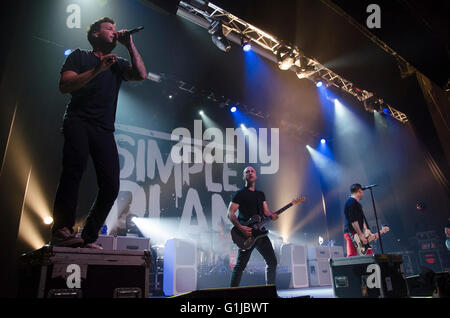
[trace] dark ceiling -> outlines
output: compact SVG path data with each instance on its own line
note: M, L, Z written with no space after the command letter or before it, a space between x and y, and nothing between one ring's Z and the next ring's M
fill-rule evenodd
M245 20L285 41L295 44L307 51L307 41L300 43L302 39L314 36L314 34L303 35L298 32L300 26L307 26L316 25L318 29L327 24L317 10L325 8L329 11L334 11L327 3L335 4L367 30L389 46L407 61L431 79L441 87L445 87L448 78L449 64L448 54L449 50L449 28L448 15L450 2L443 0L430 1L414 0L392 0L388 1L358 0L316 0L312 1L292 0L275 1L267 0L250 1L214 0L213 3ZM379 4L381 11L381 29L367 29L366 24L366 18L371 14L366 12L367 6L372 3ZM347 46L344 40L339 43L333 43L336 52L340 51L339 46ZM327 32L333 33L342 25L331 25ZM357 40L353 37L348 37L349 42ZM323 64L327 61L319 61Z

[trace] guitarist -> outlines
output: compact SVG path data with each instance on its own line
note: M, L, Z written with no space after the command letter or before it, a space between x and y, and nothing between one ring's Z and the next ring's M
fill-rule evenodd
M351 238L351 235L357 234L363 244L368 244L368 239L364 235L365 231L368 227L363 211L362 206L359 202L362 198L364 193L360 184L353 184L350 188L351 195L348 199L345 204L344 212L345 216L345 220L344 237L346 241L347 251L347 257L356 256L358 255L356 248ZM367 253L367 255L374 253L370 250Z
M228 217L233 224L247 237L252 236L252 228L240 224L246 221L256 214L265 215L275 221L279 216L270 211L266 202L264 193L255 189L255 184L257 177L255 169L251 166L244 168L243 177L246 186L235 193L229 205L228 212ZM266 235L256 241L252 247L246 250L239 249L236 264L232 271L231 278L230 287L235 287L239 286L242 274L246 266L255 247L263 257L266 263L266 284L275 284L276 276L277 260L270 240ZM235 216L238 209L239 211L239 217Z

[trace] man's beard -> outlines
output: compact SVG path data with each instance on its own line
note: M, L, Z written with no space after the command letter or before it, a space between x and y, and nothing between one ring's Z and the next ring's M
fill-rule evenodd
M116 47L117 43L115 40L114 42L110 43L104 43L104 47L105 51L110 52Z
M117 41L112 41L114 42L109 43L105 41L99 41L97 44L98 50L99 48L102 52L109 53L116 47L117 43Z

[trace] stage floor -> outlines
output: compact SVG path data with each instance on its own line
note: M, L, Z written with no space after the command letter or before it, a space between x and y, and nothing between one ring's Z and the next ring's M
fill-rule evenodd
M277 290L278 297L283 298L288 298L303 297L308 296L312 298L335 298L334 295L333 289L330 285L325 287L313 287L309 288L287 289L281 289ZM167 298L164 296L151 296L148 298Z
M312 298L334 298L334 294L333 289L330 285L325 287L315 287L307 288L289 289L277 290L277 293L280 298L288 298L297 297L308 296Z

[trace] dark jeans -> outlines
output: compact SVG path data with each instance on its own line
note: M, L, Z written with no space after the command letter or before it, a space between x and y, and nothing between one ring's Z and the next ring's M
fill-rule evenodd
M244 251L240 249L238 253L237 262L232 272L231 277L230 287L235 287L239 286L243 271L247 265L247 264L255 247L263 257L267 265L266 270L266 284L275 284L276 280L276 275L277 261L270 239L266 236L257 240L254 246L250 249Z
M92 157L97 177L98 192L95 202L91 208L81 235L86 243L96 242L98 233L106 218L119 192L119 177L120 171L118 154L113 132L104 129L76 117L65 119L63 127L64 140L62 172L55 199L53 211L54 224L53 232L62 227L68 227L72 232L76 217L76 211L80 181L87 165L89 155Z

